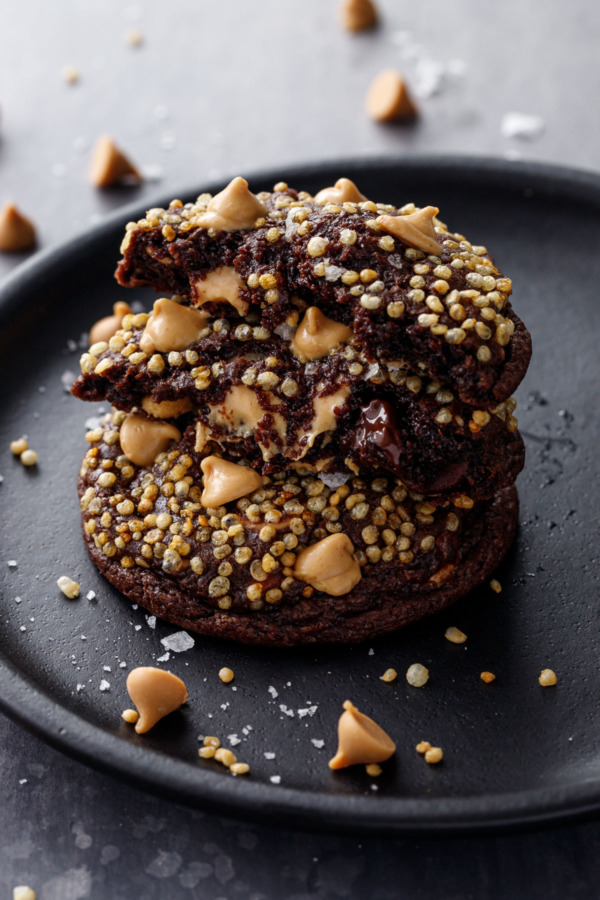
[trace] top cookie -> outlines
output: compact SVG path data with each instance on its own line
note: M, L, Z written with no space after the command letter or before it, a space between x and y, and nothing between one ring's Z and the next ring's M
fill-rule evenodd
M297 320L297 301L319 309L328 317L352 330L356 346L371 362L402 362L417 372L436 379L455 392L463 402L490 410L508 399L525 375L532 351L529 333L510 305L511 281L501 275L484 246L472 245L463 235L453 233L438 219L435 207L417 209L412 203L399 208L367 200L347 178L314 196L277 184L272 193L251 194L245 181L238 177L220 195L201 194L195 203L172 202L168 209L150 209L144 219L128 225L116 279L125 286L152 286L155 290L180 295L186 304L199 307L214 315L243 318L252 310L260 313L263 325L271 330Z

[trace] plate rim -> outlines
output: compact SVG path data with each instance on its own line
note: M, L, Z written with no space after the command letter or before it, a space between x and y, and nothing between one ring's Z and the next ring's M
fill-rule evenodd
M92 767L176 802L239 818L320 831L394 836L461 834L523 829L589 817L600 809L600 778L565 787L553 786L518 791L460 797L405 798L365 795L324 794L238 778L224 793L221 773L192 767L192 763L131 742L86 720L53 698L7 656L0 652L0 710L60 751ZM371 167L445 173L468 171L469 176L485 180L495 177L524 187L544 188L545 193L565 192L572 198L600 202L600 173L553 164L463 155L413 155L404 157L364 156L285 166L289 180L320 177L338 177L341 170L351 177ZM0 282L0 320L10 316L28 282L42 271L68 264L70 258L153 206L165 205L167 196L196 196L198 186L165 191L151 199L138 199L115 210L77 236L34 254ZM248 181L270 182L281 178L281 169L270 168L249 173ZM207 180L207 189L213 192L227 183L227 179Z

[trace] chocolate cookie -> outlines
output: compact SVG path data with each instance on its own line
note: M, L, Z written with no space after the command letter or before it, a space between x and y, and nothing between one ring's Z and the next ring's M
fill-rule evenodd
M83 371L73 387L74 396L91 401L106 400L126 411L138 407L150 415L169 418L186 416L197 423L196 450L224 451L229 457L244 457L266 475L299 463L325 473L344 473L382 469L400 477L410 489L423 493L468 492L476 499L490 497L515 480L524 463L524 448L514 416L512 399L491 411L470 408L437 381L416 375L402 365L370 364L351 342L336 344L326 356L301 363L291 348L293 341L260 326L244 325L232 330L227 320L206 317L199 337L182 352L146 353L140 350L151 318L146 314L125 317L126 329L119 329L109 342L97 343L81 359Z
M121 592L154 614L191 630L250 643L284 646L308 642L363 640L402 627L455 601L487 578L511 545L517 523L518 503L515 488L503 489L491 502L477 503L467 496L453 501L412 494L397 478L354 478L334 490L312 474L277 475L244 497L215 508L202 505L206 484L206 460L194 452L191 432L157 455L151 468L133 466L123 453L119 438L127 417L117 412L89 436L90 447L83 462L79 483L85 540L94 563ZM326 559L315 559L315 546ZM326 589L316 590L306 578Z
M203 194L193 204L174 201L168 209L152 209L143 220L129 225L122 247L124 256L116 270L119 283L126 286L151 286L157 291L183 295L189 303L228 308L243 317L252 309L260 313L262 325L271 330L285 322L297 297L353 330L356 345L373 362L404 359L419 374L423 371L437 378L466 403L490 409L510 397L524 376L531 356L531 337L510 305L511 281L500 273L485 247L474 245L461 234L452 233L434 215L435 207L418 210L411 204L400 208L361 199L356 188L336 191L338 199L314 198L280 184L272 194L258 194L244 229L232 230L218 218L218 210L231 202L252 203L234 181L217 199Z
M531 350L529 334L510 306L511 283L496 267L487 250L446 229L435 208L394 207L369 201L345 178L313 197L278 184L272 193L253 195L244 180L236 177L220 195L149 211L143 221L128 224L117 275L121 285L147 285L174 295L157 299L151 312L134 314L123 302L95 326L72 393L85 400L109 400L117 410L90 434L79 482L85 539L95 564L117 588L155 614L192 630L252 643L286 645L318 641L357 641L396 629L452 602L486 579L507 550L516 530L518 502L514 482L525 461L511 394L527 368Z

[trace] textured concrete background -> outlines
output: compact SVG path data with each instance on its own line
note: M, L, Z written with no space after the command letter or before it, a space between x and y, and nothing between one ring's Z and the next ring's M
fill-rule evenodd
M241 0L120 3L115 0L59 0L55 3L3 4L0 28L0 204L13 198L39 225L40 247L49 247L93 225L107 212L132 200L201 186L205 181L279 167L282 179L291 164L360 156L458 153L541 160L597 169L600 151L600 124L596 108L600 82L600 7L582 0L563 5L533 0L508 0L495 4L464 0L412 4L381 0L382 26L371 34L350 36L338 29L334 0ZM448 841L368 841L296 834L221 820L149 797L66 759L0 717L0 763L4 797L0 812L0 895L8 897L14 884L31 884L41 900L204 898L211 900L290 900L364 898L589 898L598 896L600 826L594 823L528 835ZM373 75L383 67L397 67L405 74L419 99L422 116L414 125L385 127L371 123L363 113L363 95ZM110 133L149 177L141 187L97 191L86 181L91 146L101 133ZM539 117L531 138L508 137L501 126L505 115L513 112ZM6 254L0 257L0 277L6 276L24 257ZM71 86L60 77L63 66L77 67L81 82ZM143 44L133 48L125 38L132 27L142 32Z

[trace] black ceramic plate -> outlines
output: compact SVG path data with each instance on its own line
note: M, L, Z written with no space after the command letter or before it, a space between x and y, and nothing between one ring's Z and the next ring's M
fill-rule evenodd
M81 538L75 480L84 447L85 422L100 410L72 399L63 386L78 369L80 335L119 298L151 304L154 295L118 289L112 277L124 224L144 210L124 209L72 244L35 257L4 284L0 294L0 471L4 477L0 490L0 704L4 710L54 745L91 764L171 798L200 807L292 825L387 833L438 832L532 824L585 814L600 808L600 706L598 702L598 398L600 315L600 177L562 169L466 159L339 163L252 178L252 189L264 189L281 179L314 192L344 174L356 180L365 195L387 201L437 204L450 227L489 247L503 271L514 279L514 306L532 331L535 357L519 393L518 415L529 453L519 484L522 504L520 536L498 573L502 594L483 588L444 613L391 637L357 647L261 650L195 637L195 645L160 663L186 680L190 703L142 738L121 720L128 669L154 663L167 652L163 641L179 629L150 621L103 580L89 560ZM368 778L362 766L333 774L326 765L336 746L336 721L346 698L375 718L397 740L398 752L378 779ZM216 763L197 758L198 735L217 734L251 765L251 776L234 778ZM25 433L40 457L37 469L27 470L8 452L9 441ZM403 674L413 661L427 665L432 677L424 689L409 688ZM429 767L413 748L422 739L444 748L444 763ZM64 572L81 583L81 598L70 602L56 589L56 578ZM448 625L456 625L469 635L465 646L452 645L443 638ZM544 666L557 671L558 686L542 689L537 680ZM223 664L235 669L235 682L224 686L216 675ZM394 684L384 684L379 677L389 666L401 673ZM480 682L482 669L498 675L491 686Z

